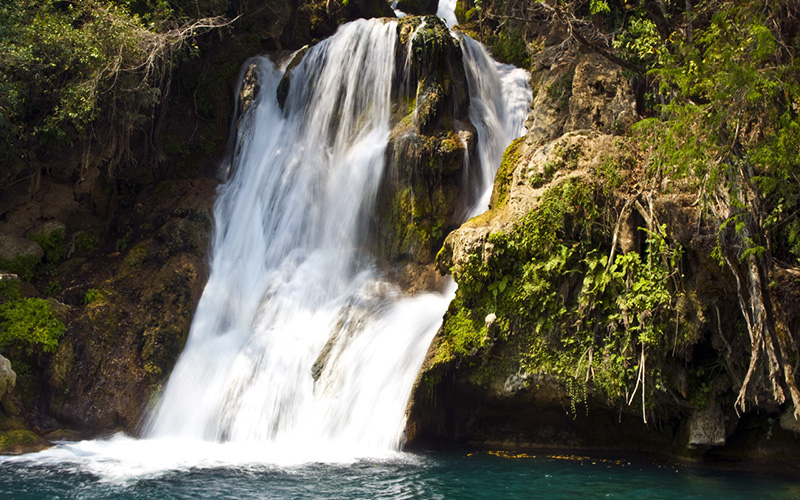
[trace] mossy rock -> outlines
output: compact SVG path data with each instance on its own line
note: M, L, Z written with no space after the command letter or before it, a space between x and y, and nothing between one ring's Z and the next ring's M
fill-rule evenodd
M474 0L458 0L454 12L457 20L459 24L465 24L474 21L478 19L478 12L476 8Z
M38 435L31 431L27 430L9 430L11 431L0 432L0 453L8 453L17 454L34 452L42 450L49 447L50 443Z

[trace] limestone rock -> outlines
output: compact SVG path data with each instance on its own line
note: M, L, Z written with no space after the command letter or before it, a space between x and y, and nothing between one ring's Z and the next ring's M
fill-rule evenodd
M59 232L62 239L66 232L66 225L56 220L49 220L38 225L34 230L29 233L29 238L39 240L37 241L45 240L49 240L54 237L58 237Z
M48 219L55 219L64 220L72 214L81 211L79 203L75 200L75 194L72 186L66 184L54 183L51 184L42 198L43 202L41 208L41 218Z
M569 100L569 118L565 126L565 130L593 129L609 134L626 132L637 119L635 96L627 80L623 77L621 69L597 53L589 53L581 56L576 67L572 83L572 95Z
M187 336L193 313L207 278L207 261L213 204L218 183L212 179L165 181L140 193L128 218L131 229L126 241L114 254L67 261L57 270L64 288L61 297L68 305L52 303L54 314L64 318L67 330L42 377L48 388L43 392L48 414L58 425L101 432L120 428L134 433L146 406L165 380L181 351ZM88 289L95 289L94 299L86 304L84 300Z
M800 433L800 420L796 419L794 411L796 409L792 406L785 411L781 416L779 421L780 425L784 430L791 431L795 433Z
M555 56L551 53L554 49L546 49L534 59L532 70L532 78L534 94L534 98L531 105L532 111L526 123L528 131L527 140L533 144L539 144L553 140L562 135L564 131L564 126L567 120L569 99L572 93L572 81L575 67L574 62L570 59L561 60L557 63L550 62Z
M703 448L713 446L723 446L726 442L726 428L724 415L719 404L715 402L711 402L706 408L696 410L692 415L689 421L689 440L687 446L691 449Z
M529 131L527 140L534 144L541 144L555 139L570 131L593 130L607 134L622 134L638 119L635 97L631 85L623 75L621 68L598 54L590 53L579 55L569 54L559 57L559 47L547 47L535 57L532 64L532 78L534 93L532 112L526 125Z

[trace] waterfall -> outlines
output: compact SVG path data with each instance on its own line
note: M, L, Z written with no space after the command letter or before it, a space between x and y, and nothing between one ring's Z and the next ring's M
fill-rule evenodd
M262 89L240 123L230 180L220 188L216 209L210 276L193 321L189 339L158 404L145 425L144 437L263 444L309 450L331 447L364 450L391 450L401 446L405 405L425 353L454 291L406 296L378 270L374 260L365 251L368 212L375 202L390 131L391 91L396 63L396 21L362 20L345 25L332 37L311 48L292 71L292 82L282 110L275 97L283 72L265 58L257 58ZM482 191L488 191L503 148L520 133L530 99L526 72L494 63L479 44L464 36L462 43L472 102L471 118L478 130Z
M506 147L515 139L525 133L524 123L530 109L531 97L528 72L519 68L494 61L480 43L465 35L461 35L461 44L464 57L464 64L469 85L470 103L469 117L478 132L478 162L479 172L474 173L478 201L469 213L468 217L478 215L488 208L494 176L499 165Z
M457 0L439 0L437 7L437 11L436 15L444 20L448 27L451 28L458 24L455 12Z

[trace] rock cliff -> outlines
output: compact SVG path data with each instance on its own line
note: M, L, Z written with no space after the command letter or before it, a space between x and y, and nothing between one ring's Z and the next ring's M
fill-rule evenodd
M704 215L691 185L650 177L643 147L628 131L637 118L635 93L617 65L595 53L560 54L556 63L546 48L532 58L534 98L525 136L509 145L497 175L489 211L470 220L447 236L435 262L442 273L452 273L460 288L429 351L409 403L407 435L410 447L441 440L487 447L627 450L706 458L755 456L797 460L800 443L792 432L793 406L772 401L764 389L757 409L743 414L734 407L748 366L750 349L737 293L737 279L712 251L717 242L715 225ZM772 279L785 304L796 302L785 295L789 282L779 269Z

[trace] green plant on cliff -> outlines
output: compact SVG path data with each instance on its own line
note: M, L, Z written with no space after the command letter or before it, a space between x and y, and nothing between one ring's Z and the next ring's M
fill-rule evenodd
M800 262L800 156L800 63L797 55L800 8L796 4L778 1L756 2L715 1L702 4L688 29L674 32L669 53L662 58L662 66L654 70L664 102L659 117L644 121L637 129L651 146L650 167L652 176L675 178L695 188L705 211L719 228L716 255L735 278L741 311L752 345L747 373L738 375L742 381L736 406L741 409L758 398L755 394L767 392L777 404L791 399L800 415L800 392L792 360L798 357L797 343L782 314L770 310L769 290L764 281L777 260L795 266Z
M174 19L166 2L87 0L70 2L51 0L22 0L0 4L0 105L0 154L9 160L0 175L0 186L25 176L35 175L37 171L32 165L37 156L96 136L98 120L103 120L103 126L118 133L111 138L119 154L127 154L130 131L141 127L151 114L153 105L158 102L169 66L197 33L222 24L222 20L217 18L181 23Z
M66 329L63 323L53 315L49 302L45 299L33 298L23 298L9 301L0 305L0 349L5 350L14 347L19 347L29 350L39 346L46 353L54 353L57 347L59 339Z
M612 223L607 212L598 208L612 202L609 194L588 181L565 180L547 190L536 207L511 232L490 234L491 255L486 261L477 253L471 255L467 264L454 268L454 276L459 285L456 299L446 317L439 352L440 361L456 358L469 360L494 339L515 344L521 354L520 367L529 372L545 372L557 377L576 394L585 394L586 388L578 389L573 385L591 386L612 401L624 401L631 404L636 393L641 397L645 420L648 399L661 387L661 368L672 353L692 342L686 328L676 328L675 321L682 289L678 272L681 248L666 238L664 225L647 231L647 251L643 254L632 251L619 256L610 251ZM496 319L487 330L484 315L495 313Z

